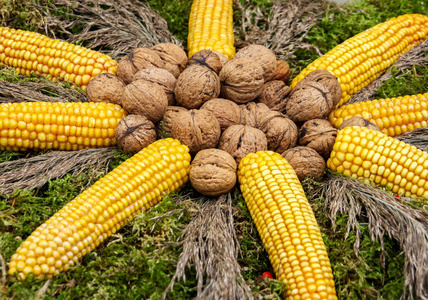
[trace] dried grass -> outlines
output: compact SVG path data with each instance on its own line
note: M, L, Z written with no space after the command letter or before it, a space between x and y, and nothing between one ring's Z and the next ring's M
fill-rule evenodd
M428 152L428 127L422 127L409 132L408 132L396 137L395 138L412 145L420 149L420 150Z

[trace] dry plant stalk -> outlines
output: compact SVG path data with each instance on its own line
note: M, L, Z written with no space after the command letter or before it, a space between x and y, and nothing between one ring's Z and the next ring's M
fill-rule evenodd
M360 243L361 233L359 226L363 218L368 224L371 239L380 241L382 249L381 261L384 266L384 245L383 238L385 234L396 239L403 250L405 259L404 274L404 290L401 299L424 299L428 299L428 213L425 209L412 208L394 196L379 189L362 183L360 181L336 175L329 174L320 189L320 194L325 200L325 209L334 226L337 214L345 214L349 216L345 240L352 229L356 234L356 239L354 245L354 252L358 254ZM402 199L412 201L412 199L402 197Z
M419 44L420 45L415 46L405 53L385 72L377 78L370 84L353 95L347 103L348 104L370 100L375 99L374 95L381 86L383 82L389 79L393 76L391 70L392 67L396 67L398 71L396 76L398 77L405 72L409 68L415 66L421 66L428 65L428 40L426 40ZM407 72L411 72L409 69Z
M203 203L200 207L194 214L193 220L186 226L181 235L183 250L178 261L176 271L163 295L161 299L165 299L169 290L173 288L174 283L180 278L185 281L185 269L193 265L196 269L198 282L196 299L253 299L250 289L242 277L240 267L237 261L237 257L240 251L239 244L234 227L230 193L219 197L215 200L210 199Z
M87 47L93 49L98 49L102 52L110 55L112 58L117 59L127 54L132 49L143 47L151 47L160 43L173 43L181 45L181 42L170 33L166 21L149 7L147 4L133 0L84 0L77 2L73 0L56 0L51 3L51 8L46 10L43 6L38 9L44 9L45 18L44 23L45 32L49 36L55 36L55 32L59 32L65 36L70 43L82 42ZM61 16L52 16L50 12L65 7L67 7L66 12ZM83 28L79 34L72 33L72 28Z
M0 163L0 194L9 195L13 194L17 190L21 190L39 188L52 179L60 178L70 173L74 176L87 171L91 177L88 184L93 183L96 178L103 173L107 172L106 168L109 162L114 156L114 150L117 148L109 148L87 149L75 151L54 151L39 155Z
M399 136L395 137L397 139L414 146L423 151L424 151L428 152L428 127L421 127L409 132L407 132Z

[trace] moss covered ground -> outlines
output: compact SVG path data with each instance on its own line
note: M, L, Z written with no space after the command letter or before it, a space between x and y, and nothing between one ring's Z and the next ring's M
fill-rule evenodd
M200 196L187 186L182 192L164 198L161 203L149 211L143 213L103 243L68 271L54 278L47 288L43 287L47 281L31 278L21 282L10 276L0 279L0 299L159 299L174 273L177 261L181 252L181 245L176 243L183 228L190 220L190 212L162 217L168 211L185 208L188 201ZM331 262L339 299L399 299L403 291L403 276L404 260L399 245L395 240L386 238L384 242L387 251L385 267L381 263L381 245L379 241L372 241L365 225L360 225L363 235L358 257L353 250L354 232L345 241L347 215L340 215L334 228L323 210L323 198L315 198L308 192L308 197L318 220ZM53 214L84 190L90 177L87 173L50 181L42 188L35 190L19 191L11 196L0 195L0 252L6 264L21 242ZM428 2L415 0L364 0L356 5L329 9L320 23L309 31L307 41L325 52L350 37L392 17L407 13L428 13ZM234 187L233 198L235 224L242 251L239 260L243 275L258 299L279 299L282 286L275 280L262 278L263 271L273 272L265 251L238 188ZM412 68L386 81L378 91L376 97L380 98L427 92L428 88L428 65ZM184 42L187 35L187 24L191 1L185 0L148 0L149 5L168 21L170 31ZM0 15L4 26L33 30L37 29L37 12L29 10L22 1L0 0ZM196 294L196 271L188 268L186 282L180 281L175 284L173 291L168 294L168 299L192 299ZM314 51L298 50L290 63L293 77L306 65L319 55ZM24 153L5 151L0 153L0 162L13 160L28 155ZM129 156L118 152L109 166L110 171ZM254 4L267 9L272 5L268 0L253 0ZM44 6L49 7L51 1L27 0ZM0 79L10 81L19 79L0 74Z

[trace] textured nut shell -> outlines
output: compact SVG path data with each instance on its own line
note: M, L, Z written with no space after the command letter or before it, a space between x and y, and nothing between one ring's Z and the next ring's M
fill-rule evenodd
M262 67L256 62L245 58L238 59L234 59L226 63L221 70L219 74L221 85L221 97L231 100L239 104L243 104L255 99L260 95L262 87L264 83Z
M322 84L326 86L329 90L332 95L333 99L333 109L340 102L342 95L342 90L339 82L337 78L330 72L326 70L320 69L318 69L307 74L301 81L306 81L306 80L310 81L314 81Z
M172 74L176 79L184 69L186 65L187 61L187 56L184 50L179 46L175 44L171 43L161 43L150 48L155 51L163 61L165 64L164 68Z
M142 47L143 48L136 48L130 53L123 57L119 62L117 68L117 76L123 80L127 84L131 83L134 76L139 70L147 68L164 68L165 64L161 59L157 53L151 49Z
M195 154L202 149L215 148L218 144L221 132L220 125L214 114L209 111L202 109L197 110L193 109L188 111L182 111L178 113L172 123L171 137L179 140L183 143L188 146L191 154Z
M222 67L230 60L227 57L227 56L220 52L213 50L211 51L218 55L221 63L221 67Z
M260 130L250 126L244 125L232 125L225 130L220 138L219 149L223 150L227 152L233 156L238 166L242 158L246 156L247 154L252 153L259 151L267 150L267 140L265 134Z
M137 72L134 76L133 81L141 79L152 83L157 84L162 87L165 92L168 101L168 105L171 106L175 104L174 89L177 81L175 77L168 71L164 69L158 68L147 68L149 69L144 69Z
M346 127L357 126L362 127L366 127L373 130L380 131L381 131L379 127L375 124L359 116L353 116L355 117L351 117L343 121L341 125L339 126L338 130L340 130Z
M159 122L157 125L158 134L164 131L166 135L170 135L171 133L173 120L174 120L179 112L184 111L188 111L186 108L178 106L168 106L162 120L162 124Z
M218 75L207 67L198 65L194 65L185 69L178 78L174 92L175 98L178 104L189 109L195 109L200 107L204 103L211 99L218 98L220 91L220 81Z
M313 149L325 159L328 159L333 148L337 135L337 131L328 120L322 119L314 119L308 121L303 124L299 131L299 145L309 147Z
M202 194L209 196L217 196L228 193L236 184L236 170L237 166L233 157L228 153L219 149L206 149L198 152L192 162L190 168L189 178L192 185L196 190Z
M129 115L124 118L120 120L116 129L115 135L119 149L126 153L136 153L147 146L156 141L157 138L154 124L145 117L140 115Z
M249 103L240 105L239 106L241 110L241 124L246 125L248 125L257 128L260 126L260 118L264 113L272 111L264 103L260 103L250 102Z
M220 98L216 98L208 101L201 106L201 109L205 109L211 111L217 118L219 122L222 132L228 127L232 125L241 124L241 110L239 106L234 102L230 100Z
M325 118L333 110L333 101L332 96L327 87L317 82L311 81L306 81L303 83L299 83L291 93L286 106L286 113L294 122L304 122L313 119L318 119Z
M259 63L263 69L263 77L265 82L271 80L274 74L276 67L277 59L273 51L264 46L260 45L249 45L239 50L236 54L233 59L246 58L254 61Z
M288 63L283 60L279 58L276 59L277 65L276 63L276 68L272 77L271 80L279 80L283 82L285 83L283 84L288 84L290 79L291 73Z
M288 101L291 89L285 85L283 81L278 80L274 80L268 82L264 84L260 95L258 98L258 102L266 104L271 110L280 112L285 113L286 109L286 105Z
M87 86L86 94L89 102L108 102L120 105L122 105L122 101L125 85L125 83L118 77L113 74L109 73L102 73L97 75L91 79Z
M194 54L187 62L187 67L194 65L199 65L207 67L218 74L221 70L222 66L219 56L215 53L213 51L204 49Z
M124 90L124 95L122 103L125 110L130 114L142 115L146 117L151 121L155 123L162 119L168 105L167 97L162 87L144 80L137 80L127 85Z
M326 164L324 160L316 151L311 148L307 147L301 146L289 149L281 154L289 163L292 167L296 173L300 181L303 181L307 177L322 178L326 167Z
M263 114L260 118L260 126L258 127L266 136L268 143L268 149L276 152L281 153L288 149L293 147L296 145L298 136L298 129L295 123L285 115L279 112L274 111L270 111Z

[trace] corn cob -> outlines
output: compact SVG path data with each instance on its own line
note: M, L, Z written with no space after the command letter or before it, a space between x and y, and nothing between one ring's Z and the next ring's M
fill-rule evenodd
M189 19L188 50L189 59L195 53L204 49L217 51L224 54L231 60L235 54L233 27L233 0L194 0L192 4Z
M50 278L68 269L82 257L94 249L101 243L140 213L157 204L165 194L179 190L188 180L190 157L187 147L176 140L170 138L156 141L127 160L65 206L39 227L21 244L11 259L9 266L9 274L13 276L17 271L19 278L24 279L31 273L40 278Z
M420 150L403 142L379 132L363 127L346 127L339 131L330 157L327 163L328 168L349 177L357 179L366 179L372 184L386 186L395 193L409 197L423 197L428 198L428 153Z
M240 161L238 177L242 193L270 259L278 280L285 282L287 286L287 292L286 299L337 299L335 289L331 267L318 225L312 210L305 196L304 191L296 174L285 158L279 154L271 151L261 151L248 155Z
M333 111L329 117L330 122L337 128L347 119L355 116L359 116L377 125L384 134L394 137L415 129L428 126L428 93L425 94L383 99L355 103L343 106Z
M347 102L351 96L361 89L369 84L396 61L400 55L406 52L415 45L428 38L428 16L416 14L406 14L386 21L358 34L335 47L327 53L314 61L301 71L299 75L292 81L291 88L293 89L297 83L309 73L317 69L324 69L333 73L339 80L342 90L342 97L337 107Z
M126 113L120 106L110 103L63 103L41 102L23 102L19 103L4 103L0 104L0 150L5 150L24 151L32 149L44 149L77 150L87 148L106 147L111 146L116 144L115 131L119 121Z
M32 73L45 75L54 80L62 79L66 81L70 81L81 87L83 91L86 91L86 86L91 79L98 74L106 72L116 74L117 62L113 60L110 56L72 44L55 39L52 39L38 33L20 30L4 27L0 27L0 63L13 67L21 74L28 75Z

